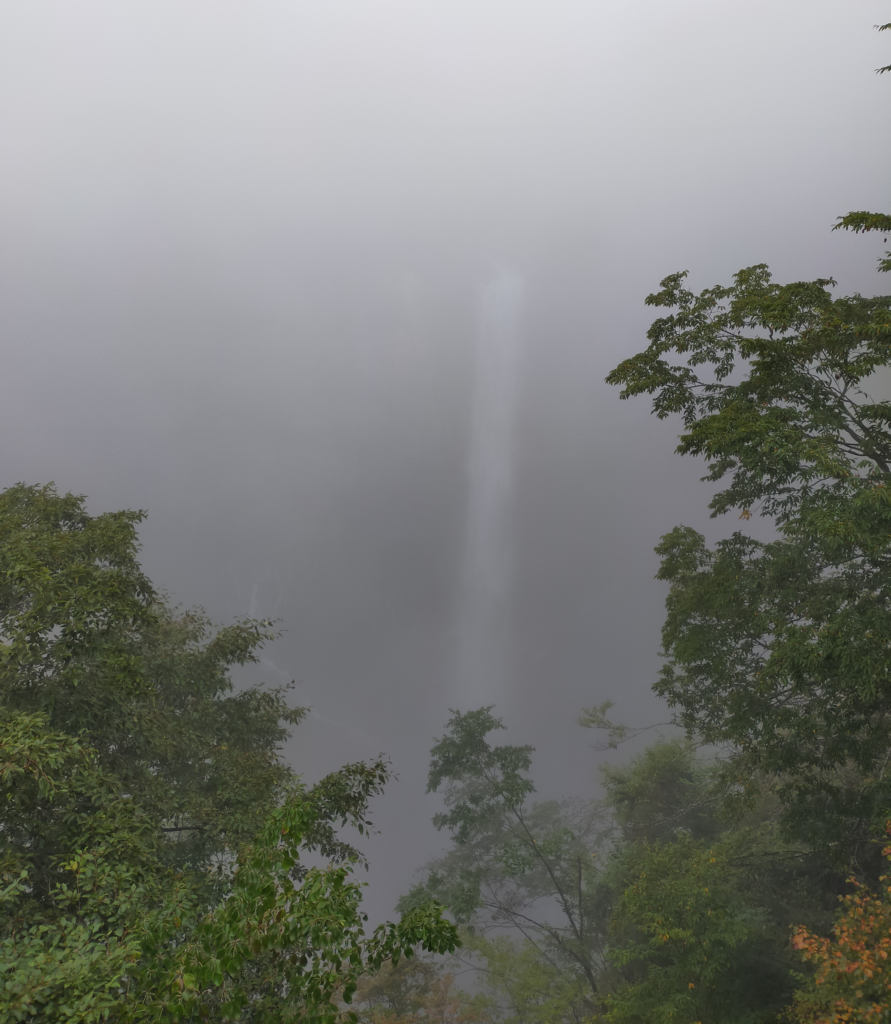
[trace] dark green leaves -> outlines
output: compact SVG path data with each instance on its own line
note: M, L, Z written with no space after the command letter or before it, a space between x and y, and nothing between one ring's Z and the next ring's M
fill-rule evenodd
M652 325L647 350L619 364L606 381L622 386L622 399L643 393L653 394L653 410L660 418L679 413L685 426L677 452L703 456L709 467L708 480L730 480L710 505L716 515L734 508L776 517L781 525L796 515L804 502L827 490L847 496L870 469L886 473L891 462L891 441L887 432L891 403L870 402L862 385L891 355L891 301L888 297L831 299L828 280L782 286L773 284L763 264L738 273L731 287L708 289L697 296L683 287L683 273L664 279L661 291L649 297L647 303L675 310Z
M891 216L884 214L879 214L862 211L856 211L838 218L838 222L834 225L832 230L849 230L855 233L877 231L886 233L891 232Z
M670 583L662 645L668 660L656 689L677 712L682 725L708 743L731 744L730 780L744 787L756 778L772 778L798 828L810 835L832 835L849 852L891 804L884 766L891 744L891 402L870 396L871 377L891 361L891 298L831 298L828 279L776 286L764 266L737 273L732 286L694 294L683 288L683 275L670 276L647 302L673 310L650 328L648 349L619 365L607 379L623 386L622 397L648 392L657 416L681 415L684 428L677 451L704 457L710 471L705 479L725 484L710 503L714 516L736 509L743 521L755 514L772 519L780 538L765 544L738 532L709 549L696 531L680 526L662 538L660 578ZM852 215L851 229L868 230L876 225L865 215Z
M491 706L464 714L455 712L449 722L448 732L432 748L427 792L435 791L446 782L454 799L447 799L448 810L434 818L435 827L450 829L459 844L467 841L475 830L485 828L505 812L519 807L534 789L532 781L524 774L530 767L533 748L529 746L490 746L486 738L491 731L504 728L503 724L491 714Z
M877 214L864 211L857 211L838 218L838 222L834 225L833 230L842 229L856 233L877 231L887 235L891 230L891 216L884 214ZM879 272L891 272L891 252L886 252L884 257L878 259L878 266ZM880 73L891 70L891 65L876 69ZM883 30L890 26L879 26Z

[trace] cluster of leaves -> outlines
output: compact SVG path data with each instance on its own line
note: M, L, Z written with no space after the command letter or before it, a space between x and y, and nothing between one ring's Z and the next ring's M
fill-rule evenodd
M360 885L350 877L359 855L339 834L343 826L366 829L369 802L389 778L386 762L352 764L308 790L281 759L277 750L304 712L288 707L286 688L233 691L230 668L256 660L258 647L273 635L269 623L246 621L214 631L201 613L175 614L161 601L137 563L136 527L142 514L129 512L90 517L79 497L21 485L0 493L0 1016L15 1022L222 1020L241 1021L334 1021L363 974L420 945L443 952L455 948L456 930L429 904L365 936ZM325 868L305 865L307 852L329 861Z
M832 937L820 937L802 926L793 935L793 945L807 961L816 966L816 972L805 989L797 994L789 1019L802 1024L846 1024L853 1021L876 1024L887 1021L891 1010L891 904L889 878L883 875L879 880L883 891L878 895L864 889L854 876L849 880L855 891L841 897L842 907L834 926ZM891 857L891 847L886 846L882 853L887 858Z

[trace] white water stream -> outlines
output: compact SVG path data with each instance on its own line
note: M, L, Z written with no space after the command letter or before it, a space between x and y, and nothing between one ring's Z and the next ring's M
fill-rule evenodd
M522 360L520 330L523 290L522 280L512 272L503 270L481 290L478 318L473 407L468 471L469 497L457 630L456 707L466 711L490 703L504 704L508 698L510 666L508 657L513 549L511 521L514 488L516 416L520 397Z

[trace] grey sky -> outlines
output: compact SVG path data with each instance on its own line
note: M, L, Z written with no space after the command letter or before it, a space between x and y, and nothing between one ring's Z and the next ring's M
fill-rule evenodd
M835 217L853 209L888 209L888 87L873 71L891 59L873 24L888 20L887 4L863 0L577 2L508 0L281 2L8 3L0 7L0 289L3 347L0 381L0 487L23 478L89 494L92 510L147 507L144 559L151 576L185 604L201 602L217 620L248 613L281 617L289 633L269 651L268 678L296 677L315 714L299 731L291 755L310 777L384 749L402 777L378 808L384 834L373 842L372 913L382 915L438 842L427 826L434 802L423 797L427 750L456 700L454 673L480 294L504 270L523 281L523 364L511 516L510 691L502 707L514 739L537 744L544 792L590 793L599 757L573 722L580 706L613 697L631 722L661 714L648 689L656 668L662 601L652 546L674 523L707 524L699 467L673 459L675 426L649 419L646 403L622 404L602 378L619 359L640 349L651 315L642 300L668 272L689 267L695 287L723 282L739 267L767 261L781 279L834 275L844 290L880 291L877 242L829 233Z

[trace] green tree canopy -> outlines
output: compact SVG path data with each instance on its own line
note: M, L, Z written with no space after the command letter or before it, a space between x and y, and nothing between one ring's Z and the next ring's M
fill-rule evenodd
M668 660L656 689L675 709L682 723L706 742L731 745L734 780L746 786L759 776L774 778L798 828L829 830L834 840L864 837L882 817L891 797L886 771L891 741L891 402L868 392L877 371L891 362L891 297L832 297L829 279L778 286L763 265L740 271L732 285L693 293L684 286L685 274L672 274L646 302L670 311L652 324L648 349L620 364L606 379L622 387L622 398L651 393L658 418L679 414L685 426L677 451L706 458L709 481L723 484L710 503L714 516L736 509L744 520L758 513L774 522L778 539L763 543L739 531L710 549L699 532L680 526L662 538L660 578L670 583L662 645Z
M389 778L386 762L352 764L307 789L279 756L279 747L304 713L288 706L286 688L233 690L230 670L256 659L259 646L274 635L269 623L247 620L215 631L201 613L176 614L165 605L138 566L136 528L143 513L125 512L91 517L81 497L19 484L0 496L0 1016L40 1022L111 1020L144 1021L224 1019L243 1021L334 1020L337 996L348 1000L360 975L421 946L439 950L453 949L457 934L433 906L424 906L365 937L359 884L350 878L358 854L338 833L341 825L367 829L368 803ZM329 864L309 867L304 858L313 852Z

